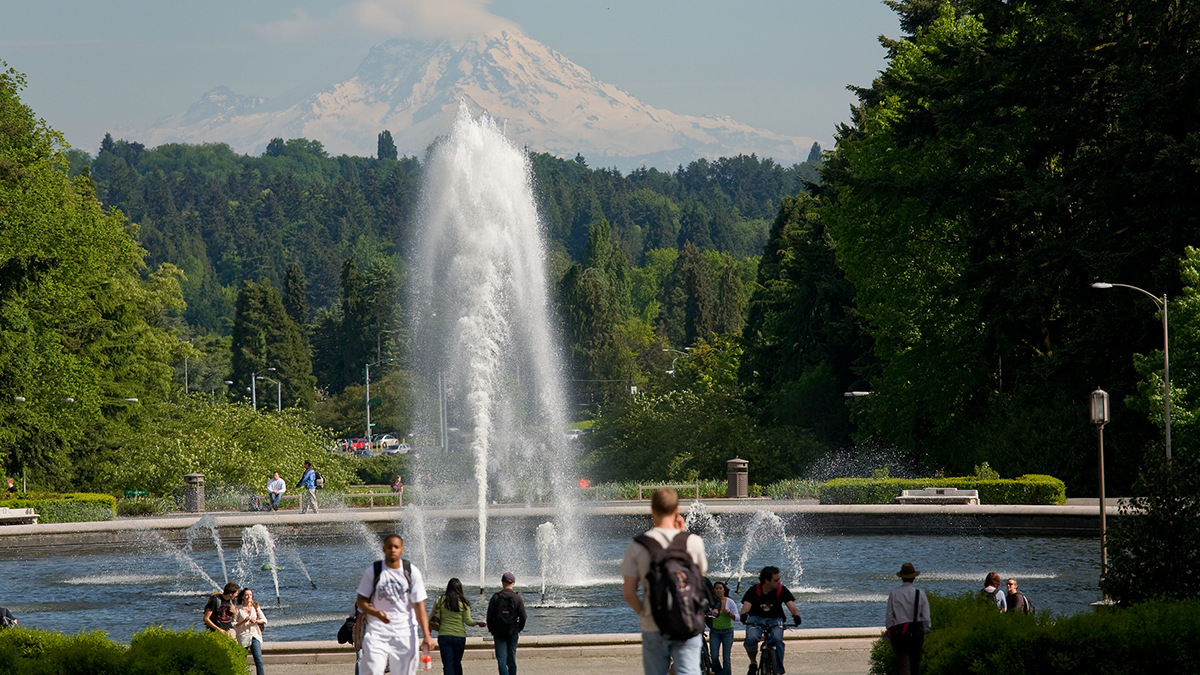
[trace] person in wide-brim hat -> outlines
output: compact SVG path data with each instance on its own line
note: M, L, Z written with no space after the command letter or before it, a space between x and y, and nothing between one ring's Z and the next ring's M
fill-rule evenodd
M921 573L916 570L912 563L904 563L902 566L900 571L895 574L902 579L907 580L915 579Z

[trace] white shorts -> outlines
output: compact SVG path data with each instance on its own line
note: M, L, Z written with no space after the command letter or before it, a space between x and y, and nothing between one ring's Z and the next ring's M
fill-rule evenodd
M414 629L410 635L397 635L393 633L372 630L369 624L367 630L363 638L359 672L363 675L383 675L386 667L390 667L390 675L415 675L419 661L419 656L417 631Z

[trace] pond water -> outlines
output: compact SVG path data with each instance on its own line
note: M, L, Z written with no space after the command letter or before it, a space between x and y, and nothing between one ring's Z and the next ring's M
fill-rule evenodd
M145 545L132 552L98 551L33 557L12 551L0 552L0 604L11 608L24 626L72 632L100 629L121 642L150 624L177 629L200 627L205 598L227 579L253 588L270 621L265 637L268 641L331 640L352 608L356 585L365 567L376 557L378 537L361 526L336 543L279 543L264 547L261 531L246 534L242 546L228 546L221 552L198 536L194 551L173 546L147 532ZM798 597L805 628L881 626L888 591L898 583L895 573L903 562L913 562L921 574L917 584L931 593L952 594L978 590L987 571L1014 578L1039 609L1069 615L1088 611L1088 603L1098 600L1098 538L998 536L967 532L961 535L792 535L750 527L727 535L703 528L710 561L710 578L725 580L743 593L765 564L781 567L785 584ZM489 542L487 580L496 585L502 571L513 571L529 611L528 634L638 632L638 620L623 602L618 567L629 538L618 532L604 532L561 543L573 550L555 550L548 527L541 532L494 533L498 543ZM482 618L494 586L478 597L477 545L474 535L427 528L427 541L409 536L406 557L426 572L427 590L436 597L452 576L463 580L477 620ZM279 598L270 566L271 554L276 558ZM543 559L548 574L543 594Z

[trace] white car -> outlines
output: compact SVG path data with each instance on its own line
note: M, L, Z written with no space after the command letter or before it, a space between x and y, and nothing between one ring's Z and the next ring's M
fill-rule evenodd
M400 440L395 438L395 436L391 434L383 434L375 439L374 444L376 447L385 451L400 445Z
M384 453L389 454L407 454L411 451L411 447L405 442L398 443L399 444L384 450Z

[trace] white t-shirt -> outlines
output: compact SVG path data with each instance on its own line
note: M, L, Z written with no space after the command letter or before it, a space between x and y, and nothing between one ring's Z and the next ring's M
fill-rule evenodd
M276 492L282 494L286 491L286 485L282 478L272 478L268 483L267 488L269 492Z
M647 582L646 577L649 571L651 560L650 554L644 546L632 541L626 549L620 568L623 577L635 577L642 588L643 610L641 617L641 631L646 632L660 632L653 618L650 603L646 600ZM687 550L702 575L707 573L707 563L704 543L700 536L693 533L687 542ZM682 533L676 530L655 527L645 533L658 541L664 548L669 546L675 536Z
M410 588L402 566L395 570L384 564L370 604L377 609L386 613L390 623L385 623L370 614L367 618L367 631L386 633L398 636L409 636L411 627L417 625L416 615L412 610L412 604L424 601L427 597L422 574L415 565L411 565L412 587ZM357 590L358 595L371 598L374 575L374 565L372 562L365 570Z

